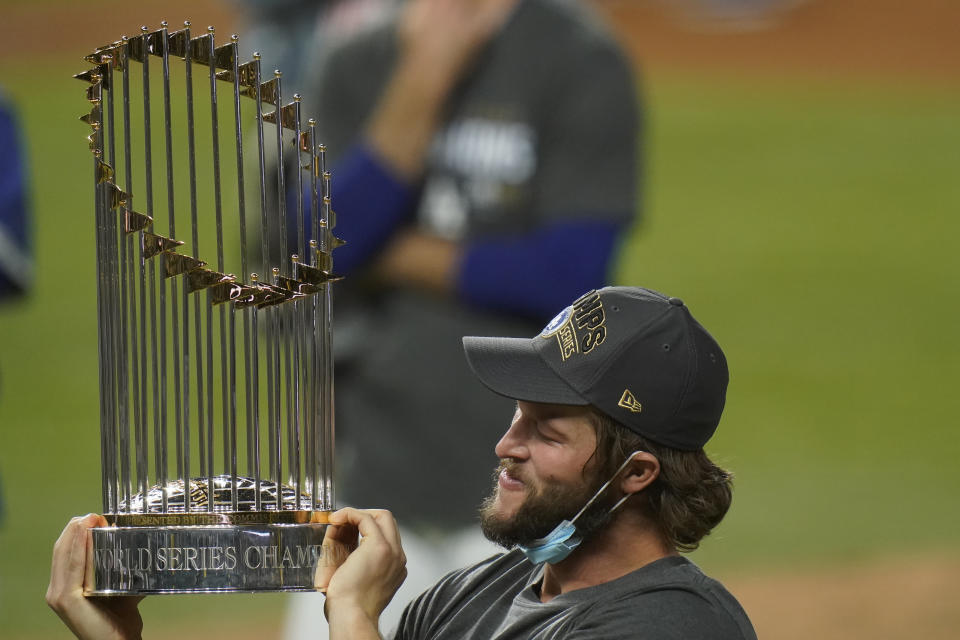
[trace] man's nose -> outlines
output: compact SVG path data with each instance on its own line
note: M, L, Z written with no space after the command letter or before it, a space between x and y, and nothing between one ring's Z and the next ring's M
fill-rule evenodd
M509 458L514 459L525 460L528 456L528 450L526 444L526 440L523 436L523 431L522 418L516 416L510 427L498 442L495 448L495 452L498 458L504 459Z

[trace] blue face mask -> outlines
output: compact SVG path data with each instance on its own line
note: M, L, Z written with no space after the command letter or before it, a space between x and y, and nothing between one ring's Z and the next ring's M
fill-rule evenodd
M582 536L578 533L575 523L586 510L610 485L613 481L633 459L641 451L636 451L629 456L615 473L590 499L572 520L562 520L547 536L534 540L529 546L517 545L531 563L536 564L548 563L555 564L565 559L575 549L580 545L583 540ZM614 512L632 494L628 494L623 497L610 509L608 513Z
M545 537L537 539L530 546L518 545L521 550L530 562L534 564L551 563L558 563L564 559L582 542L582 538L577 532L575 524L565 519Z

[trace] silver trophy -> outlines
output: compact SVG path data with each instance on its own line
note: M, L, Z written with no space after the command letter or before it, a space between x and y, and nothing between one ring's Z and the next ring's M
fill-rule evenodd
M317 567L332 561L322 545L328 514L333 508L333 418L330 307L334 222L323 146L316 141L314 120L302 121L299 95L283 103L280 71L263 81L259 56L240 64L236 36L218 47L212 27L194 38L188 21L181 30L147 30L100 48L85 58L92 66L75 77L87 82L91 111L80 118L91 127L95 202L103 513L111 526L93 529L85 590L88 595L252 591L313 590Z

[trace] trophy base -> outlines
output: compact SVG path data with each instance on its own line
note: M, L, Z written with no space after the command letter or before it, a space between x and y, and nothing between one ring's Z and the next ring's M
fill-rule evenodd
M111 519L112 526L91 529L88 544L87 572L83 592L89 596L284 591L312 591L324 586L314 583L317 567L337 564L323 544L328 512L288 511L268 514L267 522L250 522L257 517L251 513L208 514L220 520L220 524L203 522L201 514L127 516Z

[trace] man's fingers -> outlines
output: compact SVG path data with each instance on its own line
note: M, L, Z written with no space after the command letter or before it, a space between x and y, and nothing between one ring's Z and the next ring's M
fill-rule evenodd
M358 530L356 526L348 522L336 523L331 515L330 522L325 533L324 542L336 542L352 549L356 546L358 535Z
M95 514L89 514L85 516L78 516L71 519L62 531L55 544L53 550L53 566L64 566L70 558L72 547L77 536L77 531L85 528L84 523L88 521Z
M402 552L399 530L392 513L386 510L361 510L353 508L344 508L330 515L330 523L339 526L346 524L354 526L362 537L384 542L395 552ZM338 540L342 541L341 533L337 530L334 534Z
M95 514L90 514L74 520L73 525L73 538L70 548L70 556L68 564L68 571L65 575L72 585L76 584L82 587L87 556L89 537L89 529L100 526L107 523L102 516Z
M331 526L354 529L361 536L360 543L339 567L331 567L331 563L323 562L315 575L317 588L326 589L327 599L324 610L329 613L333 606L330 602L347 603L341 606L359 606L371 620L377 619L406 575L406 560L400 544L396 522L390 512L381 510L362 510L347 508L330 515ZM324 551L332 550L340 543L332 542Z
M85 516L72 518L62 532L54 546L50 582L47 595L47 600L52 606L71 590L82 587L86 555L86 537L88 528L101 524L102 517L95 514L89 514Z
M402 546L399 528L393 515L390 511L384 510L371 510L370 512L374 520L379 527L380 531L384 538L395 552L402 552Z
M361 537L360 542L369 541L367 544L378 546L383 545L383 552L399 559L400 563L405 566L406 558L401 543L399 529L392 513L386 510L362 510L351 508L344 508L330 515L330 522L336 526L344 526L348 525L356 528Z
M45 599L52 608L62 592L65 581L63 577L63 570L69 563L71 552L71 546L74 535L73 527L78 518L73 518L67 524L58 538L53 548L50 579Z

